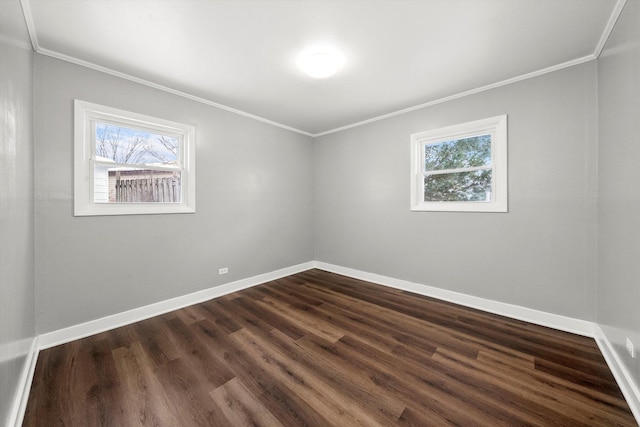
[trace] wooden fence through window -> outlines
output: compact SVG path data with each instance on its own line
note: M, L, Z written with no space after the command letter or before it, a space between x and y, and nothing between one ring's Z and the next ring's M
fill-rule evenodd
M116 202L125 203L179 203L181 198L180 181L180 177L163 177L161 178L116 179L115 186Z

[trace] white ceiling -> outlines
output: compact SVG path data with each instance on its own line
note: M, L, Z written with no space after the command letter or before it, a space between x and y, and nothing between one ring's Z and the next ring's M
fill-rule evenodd
M414 107L435 102L596 58L626 0L368 0L283 1L255 0L0 0L0 37L32 45L37 52L100 69L173 91L306 133L316 135ZM331 43L347 54L347 65L333 77L320 81L302 74L295 66L295 58L308 44Z

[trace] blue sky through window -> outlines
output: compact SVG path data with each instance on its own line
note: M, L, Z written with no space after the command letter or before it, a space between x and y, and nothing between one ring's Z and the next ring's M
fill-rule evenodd
M173 166L177 165L180 142L178 138L120 126L103 123L96 123L96 134L95 141L96 156L119 163L149 165L160 165Z

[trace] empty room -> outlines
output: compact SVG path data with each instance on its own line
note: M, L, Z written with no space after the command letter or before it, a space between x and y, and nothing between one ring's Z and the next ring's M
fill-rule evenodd
M0 0L0 426L637 426L640 422L640 134L634 126L640 121L640 0Z

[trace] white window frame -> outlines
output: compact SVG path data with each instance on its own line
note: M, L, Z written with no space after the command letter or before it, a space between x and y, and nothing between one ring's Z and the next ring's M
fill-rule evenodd
M163 214L178 213L195 213L195 128L192 126L79 100L74 100L74 216L112 215ZM180 161L178 167L181 174L181 203L95 203L94 198L94 189L95 127L96 122L107 123L129 128L145 130L154 133L176 137L180 140Z
M411 211L443 211L466 212L508 212L507 169L507 115L493 117L451 126L417 133L411 135ZM424 170L424 146L436 144L441 142L491 134L492 184L491 201L424 201L424 176L429 173ZM463 172L466 170L462 169L449 172Z

